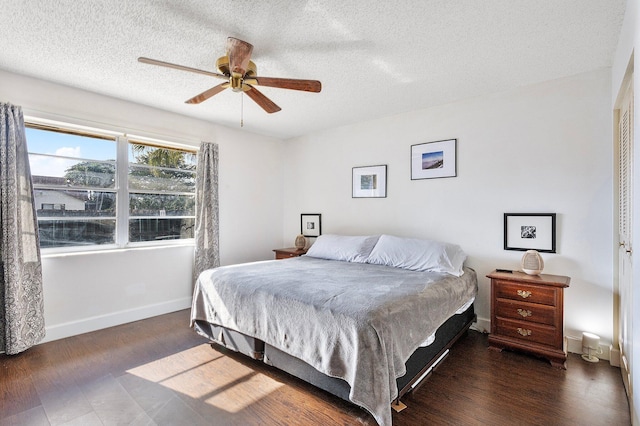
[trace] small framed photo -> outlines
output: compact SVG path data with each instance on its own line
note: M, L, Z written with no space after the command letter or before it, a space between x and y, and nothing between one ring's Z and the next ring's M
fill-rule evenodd
M317 237L321 235L321 214L301 214L301 234L305 237Z
M354 167L352 171L352 198L382 198L386 197L387 165L377 165L379 166Z
M521 251L534 250L541 252L556 253L556 213L504 213L504 249Z
M411 145L411 180L450 177L455 177L457 172L456 167L456 149L457 139L452 139L440 141Z

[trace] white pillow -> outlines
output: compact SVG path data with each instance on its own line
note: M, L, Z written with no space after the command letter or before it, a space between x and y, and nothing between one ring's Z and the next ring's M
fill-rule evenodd
M361 263L365 263L377 241L380 236L347 236L326 234L318 237L314 244L310 247L306 254L307 256L332 260L336 260Z
M459 246L452 244L420 239L403 238L387 235L381 235L371 253L367 261L369 263L397 267L417 271L431 271L447 273L458 277L463 274L463 263L466 259L466 255Z

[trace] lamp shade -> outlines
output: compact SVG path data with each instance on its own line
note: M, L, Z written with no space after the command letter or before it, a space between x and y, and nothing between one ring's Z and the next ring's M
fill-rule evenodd
M584 332L582 338L582 358L587 361L592 362L598 362L600 359L592 354L599 354L601 353L599 344L600 340L599 336L595 334L587 332Z
M539 275L542 271L544 267L544 262L538 251L534 250L527 250L523 256L521 262L522 271L530 275Z
M306 245L306 238L301 234L299 234L296 238L294 243L296 248L299 250L304 249Z

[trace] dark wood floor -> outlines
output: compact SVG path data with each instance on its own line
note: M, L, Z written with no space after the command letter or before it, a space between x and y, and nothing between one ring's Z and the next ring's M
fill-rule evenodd
M373 418L363 410L258 362L225 350L214 350L188 327L188 310L40 345L18 356L0 355L0 425L109 425L113 424L170 425L375 425ZM570 354L567 371L556 370L544 361L520 353L488 351L486 335L471 331L452 349L450 356L423 385L403 400L409 408L393 415L395 425L630 425L629 411L619 370L604 362L593 364L582 361L578 355Z

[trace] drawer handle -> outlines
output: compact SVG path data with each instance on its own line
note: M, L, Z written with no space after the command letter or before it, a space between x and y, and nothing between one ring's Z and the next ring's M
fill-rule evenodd
M531 291L519 290L517 290L517 294L523 298L525 299L531 296Z
M526 337L531 335L531 330L527 329L524 329L519 327L518 329L517 327L517 332L521 335Z
M526 310L519 308L517 310L518 314L519 314L524 318L532 316L532 312L530 310Z

